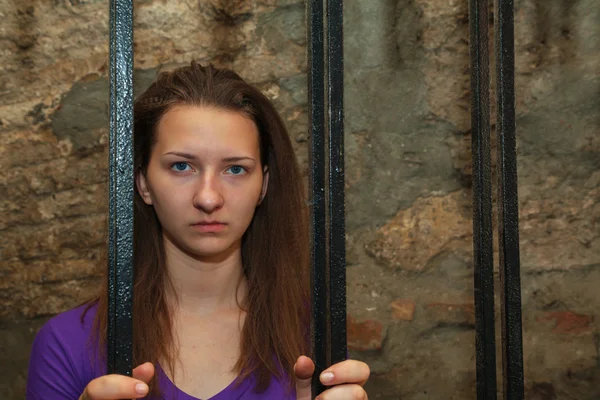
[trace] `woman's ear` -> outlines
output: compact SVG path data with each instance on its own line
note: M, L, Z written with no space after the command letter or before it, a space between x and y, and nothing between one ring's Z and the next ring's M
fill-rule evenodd
M269 176L268 166L264 166L263 171L263 180L261 193L257 206L261 204L266 195L268 186Z
M147 184L147 181L145 175L140 171L138 171L136 175L136 184L138 192L142 198L144 202L148 205L152 205L153 204L151 194Z

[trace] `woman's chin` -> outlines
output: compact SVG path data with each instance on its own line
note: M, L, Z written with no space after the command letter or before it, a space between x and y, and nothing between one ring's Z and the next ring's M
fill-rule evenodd
M233 241L231 237L220 236L197 238L191 238L191 240L174 240L174 237L170 235L164 235L166 248L171 247L171 251L180 252L189 257L203 261L220 261L225 260L230 257L235 253L241 251L241 238Z
M241 246L230 243L218 242L216 243L207 243L200 245L196 244L188 246L183 251L195 259L210 261L222 261L230 257L235 252L240 250Z

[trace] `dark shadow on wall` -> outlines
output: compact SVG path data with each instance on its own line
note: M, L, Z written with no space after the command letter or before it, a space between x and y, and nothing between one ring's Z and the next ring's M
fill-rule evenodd
M212 0L205 2L198 2L196 5L196 12L208 19L208 23L211 30L211 42L209 48L211 48L216 56L210 60L204 60L209 61L217 66L231 69L234 61L237 55L244 51L246 45L243 41L243 35L241 31L242 24L253 17L253 7L252 2L241 0Z

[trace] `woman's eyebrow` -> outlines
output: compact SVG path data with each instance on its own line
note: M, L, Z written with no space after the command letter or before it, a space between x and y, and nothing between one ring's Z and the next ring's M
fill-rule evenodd
M188 153L180 152L168 152L163 154L164 155L174 155L189 159L194 160L196 159L196 156L193 155Z
M225 158L221 161L228 162L235 162L244 160L248 160L255 161L255 159L250 157L244 156L241 156L237 157L231 157Z
M180 152L177 151L173 152L168 152L163 155L175 155L184 158L192 160L196 160L197 158L195 155L183 152ZM235 157L231 157L223 158L222 161L225 162L236 162L244 160L248 160L255 161L255 159L247 156L233 156Z

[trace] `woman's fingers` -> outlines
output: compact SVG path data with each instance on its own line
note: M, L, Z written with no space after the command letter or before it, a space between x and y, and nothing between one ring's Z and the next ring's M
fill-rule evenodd
M133 377L124 376L124 375L113 374L102 376L91 381L86 387L83 393L80 397L80 400L106 400L129 399L140 398L146 396L149 391L148 383L154 374L154 366L148 362L136 367L133 371Z
M315 398L315 400L368 400L368 396L364 389L360 385L354 384L345 384L337 386L328 389Z
M88 384L82 396L82 400L113 400L135 398L139 398L143 397L147 394L149 389L147 384L139 380L125 376L113 374L100 377L93 380Z
M306 379L311 379L315 369L315 366L312 360L308 357L304 356L300 356L297 360L296 364L294 366L294 372L297 379L305 380Z
M362 386L365 384L368 379L370 374L370 370L367 364L363 362L355 360L346 360L333 365L321 373L320 380L326 386L338 385L346 383L353 383Z
M142 364L135 368L134 368L132 372L133 378L140 380L148 384L154 375L155 371L154 365L149 362L145 362L147 363Z
M311 384L312 376L314 372L315 368L313 361L309 358L305 356L300 356L294 366L294 370L296 385L296 392L298 400L311 400Z

